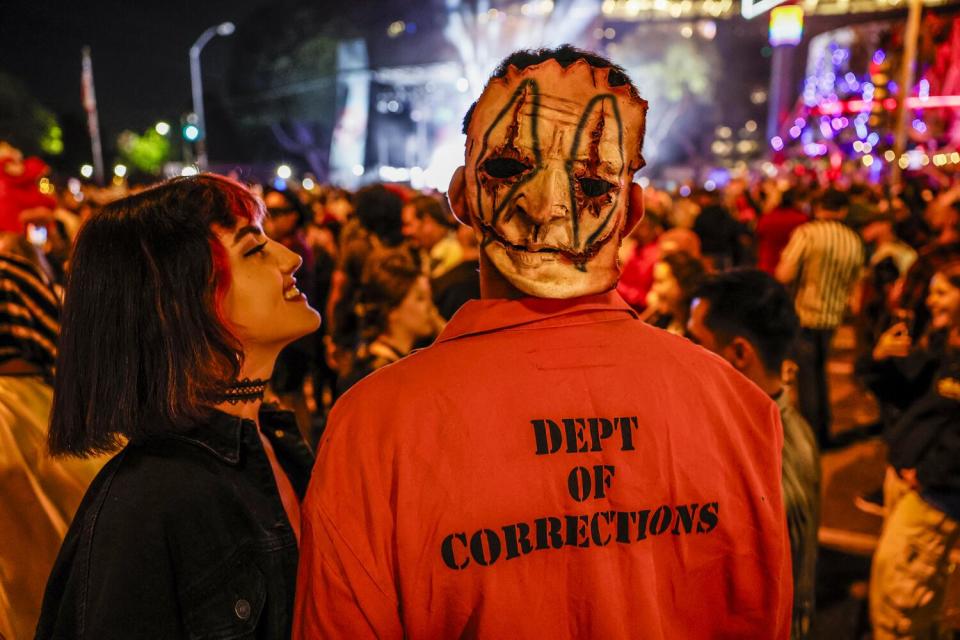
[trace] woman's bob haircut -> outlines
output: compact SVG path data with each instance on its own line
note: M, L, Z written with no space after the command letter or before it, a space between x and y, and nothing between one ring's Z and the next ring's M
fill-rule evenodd
M187 428L206 418L226 384L238 378L243 350L221 315L221 305L230 285L229 257L214 228L234 229L240 221L259 223L264 213L263 205L247 188L230 179L209 174L172 179L140 193L109 204L87 222L78 235L67 283L57 361L49 441L52 453L84 456L112 451L126 442L171 430Z

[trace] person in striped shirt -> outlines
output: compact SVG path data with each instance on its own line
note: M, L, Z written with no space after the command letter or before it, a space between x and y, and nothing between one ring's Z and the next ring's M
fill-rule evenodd
M797 340L796 357L799 368L797 379L800 411L814 429L821 449L829 446L831 417L826 371L826 361L833 334L842 321L847 301L860 276L865 259L863 243L857 234L843 223L849 206L849 196L844 192L830 187L816 200L814 220L803 224L795 230L781 257L776 273L776 278L793 289L796 310L800 320L801 332Z

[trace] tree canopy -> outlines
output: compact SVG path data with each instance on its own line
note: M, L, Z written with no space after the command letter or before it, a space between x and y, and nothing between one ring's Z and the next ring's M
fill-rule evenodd
M54 114L42 105L27 89L23 83L11 75L0 72L0 140L4 140L18 148L26 155L38 155L55 156L61 154L64 150L62 130Z

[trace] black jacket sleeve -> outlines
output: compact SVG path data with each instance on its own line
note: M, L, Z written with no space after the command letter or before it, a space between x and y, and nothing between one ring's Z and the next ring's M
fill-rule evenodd
M921 397L929 388L938 365L938 358L925 349L916 349L904 358L891 358L881 361L873 360L869 352L857 360L855 370L863 384L874 393L879 401L893 405L900 411L904 411Z
M109 489L112 476L108 475L103 485L90 493L90 503L82 505L65 540L47 585L41 618L36 637L79 640L111 638L147 639L152 638L180 638L186 635L181 626L173 566L170 560L161 518L152 504L129 504L130 497ZM128 517L131 512L141 514L135 518Z

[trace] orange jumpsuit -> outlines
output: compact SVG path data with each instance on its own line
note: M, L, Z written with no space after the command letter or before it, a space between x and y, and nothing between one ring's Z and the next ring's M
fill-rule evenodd
M788 638L792 599L788 541L780 487L781 430L777 405L727 363L690 342L645 325L615 292L569 300L538 299L470 301L455 315L434 345L370 375L345 394L333 409L302 512L303 524L294 638L679 638Z

